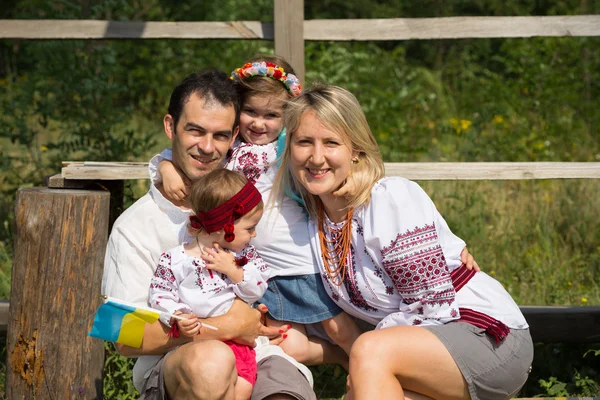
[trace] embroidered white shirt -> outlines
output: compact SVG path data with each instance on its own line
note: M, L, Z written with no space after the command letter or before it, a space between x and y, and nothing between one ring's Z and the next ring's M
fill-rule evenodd
M151 307L173 314L176 311L194 314L200 318L205 318L223 315L230 309L236 296L249 303L253 303L263 296L267 287L265 274L267 267L256 251L252 246L248 246L236 255L236 259L246 258L247 262L243 267L244 271L244 279L235 285L225 274L210 270L202 259L188 255L185 251L183 244L165 252L160 256L159 263L151 282L149 292L149 303ZM160 320L166 325L170 326L170 317L162 313Z
M429 325L442 324L460 318L458 308L463 307L482 312L503 322L511 328L524 329L528 326L518 307L500 283L482 272L478 272L457 294L454 289L449 273L461 265L460 254L466 243L453 234L427 194L415 183L401 177L390 177L378 181L372 190L369 204L356 209L352 221L352 243L345 280L341 286L334 285L325 270L316 223L312 219L309 224L313 251L317 256L324 284L328 293L337 304L348 313L382 328L399 325ZM343 223L335 224L326 220L333 228L340 228Z
M266 208L262 218L256 228L257 235L251 242L265 262L269 268L269 278L276 276L295 276L319 273L310 245L308 227L308 216L302 207L294 200L286 196L282 200L278 198L273 209ZM277 154L275 141L265 145L254 145L236 140L233 146L232 155L226 165L228 169L243 173L249 180L253 182L262 195L265 206L269 204L272 186L278 168L275 164ZM149 166L151 180L157 185L163 180L158 171L158 165L163 159L172 160L172 154L170 149L165 149L151 160Z

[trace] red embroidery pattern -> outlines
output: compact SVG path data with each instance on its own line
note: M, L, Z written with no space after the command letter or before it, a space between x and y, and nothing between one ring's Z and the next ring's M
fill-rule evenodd
M154 276L151 281L150 288L157 288L171 292L174 290L169 286L170 283L174 283L176 280L171 268L171 255L168 253L162 253L159 259L159 263L155 272Z
M203 265L197 260L193 260L191 264L195 267L194 272L196 276L196 279L195 284L201 289L203 289L202 271Z
M415 228L397 236L388 246L382 249L382 263L384 269L393 282L398 292L408 305L420 300L424 305L439 306L446 304L451 305L455 298L455 292L453 288L437 291L427 298L423 298L422 293L426 291L430 292L443 285L451 285L451 280L441 246L440 246L434 224Z
M262 174L268 171L270 164L268 160L269 156L267 152L260 152L260 158L263 164L259 166L259 155L252 153L252 144L242 144L234 151L231 162L233 171L240 172L253 184L260 178Z
M355 306L360 309L367 311L371 311L375 312L379 309L370 306L363 296L360 290L354 277L356 276L355 259L354 249L352 245L350 247L349 261L348 265L350 274L349 272L346 276L346 278L344 281L344 285L348 293L350 302Z

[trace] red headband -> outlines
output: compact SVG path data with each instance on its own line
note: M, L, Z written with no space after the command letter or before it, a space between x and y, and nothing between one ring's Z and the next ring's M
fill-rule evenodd
M251 182L247 182L243 188L229 200L213 209L190 216L190 226L194 229L198 229L203 228L208 234L224 228L226 242L231 242L235 239L234 230L234 221L240 218L252 210L259 204L262 199L261 194Z

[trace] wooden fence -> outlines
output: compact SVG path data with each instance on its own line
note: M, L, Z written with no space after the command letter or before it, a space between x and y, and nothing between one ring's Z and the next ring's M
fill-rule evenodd
M100 341L86 338L90 317L98 305L92 298L99 292L102 263L108 230L103 221L113 221L122 206L123 179L148 179L146 163L94 162L73 162L64 164L61 174L48 179L48 188L21 189L17 195L17 228L10 309L8 302L0 302L0 325L8 326L7 349L8 359L6 389L7 398L102 398L102 346ZM536 17L462 17L411 19L304 20L304 0L274 0L274 23L254 21L208 22L134 22L79 20L0 20L0 39L112 39L259 39L274 40L276 53L290 61L302 81L304 76L304 40L384 40L535 37L540 36L600 36L600 15ZM386 173L421 180L464 180L600 178L600 163L543 162L539 163L386 163ZM522 309L530 324L535 340L550 342L600 342L600 307L524 307ZM84 189L110 188L110 205L107 193Z

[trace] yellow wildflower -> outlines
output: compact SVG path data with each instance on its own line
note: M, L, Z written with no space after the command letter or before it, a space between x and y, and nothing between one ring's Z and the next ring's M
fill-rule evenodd
M585 297L582 297L581 299L581 303L585 303L589 300Z
M495 115L493 118L493 123L497 124L501 124L504 123L504 120L502 116L500 115Z
M48 147L46 145L42 145L41 147L41 151L44 152L48 150Z
M472 123L470 120L461 120L460 123L461 130L468 130Z

